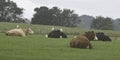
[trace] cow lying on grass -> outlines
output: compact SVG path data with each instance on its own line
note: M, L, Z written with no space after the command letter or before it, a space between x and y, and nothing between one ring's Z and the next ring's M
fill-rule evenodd
M26 35L31 34L33 34L34 33L31 28L24 29L20 28L15 28L17 29L12 29L6 32L5 34L8 36L17 36L26 37Z
M98 39L98 40L103 41L112 41L110 37L106 35L102 32L97 32L96 35Z
M48 35L48 38L67 38L67 35L59 30L55 30L51 31Z
M95 34L94 31L88 31L90 32L86 32L85 34L77 36L78 37L73 38L70 42L70 47L75 48L85 48L89 47L89 49L93 48L91 42L90 44L90 40L93 40L95 38Z
M67 35L63 32L62 28L59 30L55 30L55 28L52 28L52 31L47 35L46 36L46 37L51 38L67 38Z

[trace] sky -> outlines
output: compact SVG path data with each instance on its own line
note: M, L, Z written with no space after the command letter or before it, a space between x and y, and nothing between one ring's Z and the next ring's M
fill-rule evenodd
M120 18L120 7L119 9L120 4L120 0L11 0L13 1L19 6L17 7L24 8L24 12L23 16L26 18L30 19L32 18L34 13L35 13L34 10L34 8L42 6L46 6L50 8L54 7L55 6L59 7L61 9L67 8L68 9L74 10L74 12L80 16L82 15L86 15L95 16L93 17L99 16L110 17L114 19L119 18Z

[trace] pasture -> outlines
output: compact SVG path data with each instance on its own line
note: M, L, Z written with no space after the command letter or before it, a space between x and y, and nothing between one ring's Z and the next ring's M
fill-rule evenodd
M80 33L85 33L83 32L88 31L90 30L75 28L70 28L66 27L54 26L58 29L59 28L63 28L63 32L64 31L68 34L69 34L68 38L60 38L62 39L54 38L45 38L45 34L46 34L50 31L52 26L38 25L32 25L33 30L35 31L35 34L31 35L29 35L26 37L17 37L5 36L4 31L13 28L15 28L17 24L15 23L0 23L0 55L0 60L118 60L120 59L119 55L120 57L120 40L115 40L114 37L112 42L95 41L91 41L92 45L93 45L93 49L87 49L71 48L69 47L69 43L70 41L73 37L73 35L76 35ZM118 32L120 31L116 31L100 30L102 31L109 35L109 36L116 37L118 38L120 33ZM28 24L19 24L21 28L22 27L27 27L32 26ZM97 31L101 31L99 30L94 30Z

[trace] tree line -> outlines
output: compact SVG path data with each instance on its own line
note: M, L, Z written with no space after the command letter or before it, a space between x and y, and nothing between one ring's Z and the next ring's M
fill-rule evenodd
M78 15L74 13L74 11L69 9L65 9L61 10L61 9L57 7L53 7L49 9L48 7L44 6L43 6L39 8L35 8L34 11L36 12L33 17L31 23L33 24L37 24L50 25L64 26L71 27L75 27L76 25L74 24L76 24L78 20L77 21Z
M0 22L23 22L24 21L21 17L23 13L23 8L19 8L15 2L8 0L0 0Z
M77 27L77 23L78 24L82 21L79 19L79 15L75 13L74 14L74 10L68 9L59 9L61 8L54 6L56 7L49 8L46 6L40 6L42 7L38 7L34 8L35 13L31 19L31 24L34 24L47 25L63 26L68 27ZM23 15L23 10L25 9L18 7L16 3L10 0L0 0L0 22L17 22L21 23L21 22L25 23L25 20L28 20L22 17ZM109 30L113 30L114 26L113 21L113 19L109 17L97 16L98 17L94 17L94 19L92 21L90 28L95 29Z

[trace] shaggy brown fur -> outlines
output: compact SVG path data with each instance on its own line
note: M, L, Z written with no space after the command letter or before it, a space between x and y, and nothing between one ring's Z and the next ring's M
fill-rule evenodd
M75 48L85 48L89 47L89 49L93 48L90 42L90 40L94 39L95 37L95 33L92 31L88 31L90 32L86 32L85 34L77 36L77 37L72 39L70 42L70 47Z

